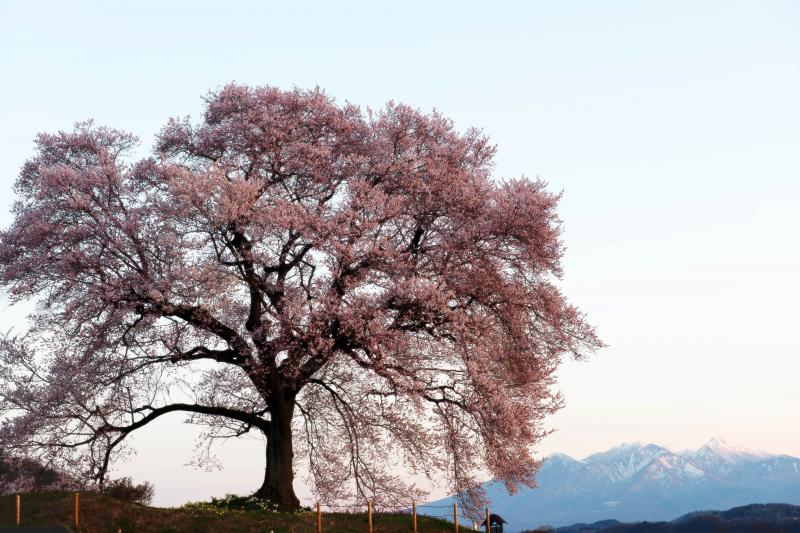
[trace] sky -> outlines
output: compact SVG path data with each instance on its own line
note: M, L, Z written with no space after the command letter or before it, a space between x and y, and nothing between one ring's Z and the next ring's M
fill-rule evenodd
M152 2L0 2L0 226L11 223L12 185L39 132L66 129L86 118L139 135L144 156L168 117L201 114L203 94L232 81L285 88L320 86L340 101L377 108L390 99L450 116L458 128L479 127L497 144L496 177L539 176L564 195L560 206L566 248L562 286L609 346L584 362L565 361L558 378L567 406L547 422L555 431L536 447L543 455L557 451L581 457L623 442L653 442L675 449L696 448L713 436L754 448L800 456L799 355L800 243L800 1L730 1L392 2ZM175 417L162 419L133 438L137 452L117 472L155 483L157 505L171 505L230 492L247 493L261 482L264 445L256 440L229 443L217 449L223 470L207 472L190 467L196 431ZM21 328L21 312L0 299L0 330Z

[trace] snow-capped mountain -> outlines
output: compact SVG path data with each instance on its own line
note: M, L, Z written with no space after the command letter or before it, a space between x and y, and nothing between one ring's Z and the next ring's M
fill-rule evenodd
M624 521L669 520L693 511L708 509L721 509L754 503L785 503L800 504L800 459L785 455L776 455L729 444L719 439L712 439L699 449L674 452L654 444L635 443L621 445L579 460L564 454L554 454L546 458L538 474L536 489L522 489L511 497L501 483L490 482L486 484L492 510L508 521L507 531L513 532L543 524L555 526L609 519ZM452 498L433 502L438 505L452 503Z
M740 446L731 445L718 438L714 438L696 451L686 451L679 454L702 467L723 470L733 468L740 464L759 461L771 457L767 453Z

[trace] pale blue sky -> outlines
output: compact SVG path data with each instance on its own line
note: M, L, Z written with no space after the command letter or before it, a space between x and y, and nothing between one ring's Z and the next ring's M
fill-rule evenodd
M498 143L497 176L539 175L564 194L560 212L566 224L565 291L584 309L610 347L586 363L568 363L560 374L568 406L550 422L560 430L541 444L541 452L561 451L579 456L625 441L654 441L674 448L695 447L714 435L749 446L800 456L800 404L796 396L800 371L798 314L800 258L800 1L546 2L132 2L18 2L0 0L0 224L10 222L11 185L38 132L68 128L85 117L138 134L146 150L167 117L199 113L203 93L231 81L285 87L319 85L340 100L375 107L390 99L449 114L459 127L480 126ZM140 452L123 471L156 482L158 503L167 504L254 488L262 475L252 464L263 460L259 443L228 444L221 451L225 471L207 474L182 466L192 455L191 429L170 427L177 417L136 437ZM0 303L0 328L15 327L17 313Z

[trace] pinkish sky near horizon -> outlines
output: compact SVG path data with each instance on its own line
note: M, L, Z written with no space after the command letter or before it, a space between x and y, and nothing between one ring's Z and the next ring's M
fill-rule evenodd
M143 155L169 116L200 115L203 94L228 82L323 88L339 100L375 108L392 99L452 117L458 128L482 127L498 146L496 177L539 176L564 195L560 207L566 247L563 286L570 299L585 311L609 347L584 362L567 361L558 375L567 406L548 422L556 431L537 446L541 453L563 452L579 458L624 442L652 442L676 450L699 447L712 437L770 452L800 456L798 303L800 296L800 5L797 1L555 2L406 2L385 7L372 2L225 2L140 2L124 8L101 3L0 2L0 202L0 226L11 222L12 185L38 131L65 129L86 118L140 135ZM159 506L252 490L262 477L263 446L255 439L218 446L222 471L204 472L185 465L192 459L195 431L175 417L161 420L134 437L135 454L117 473L155 482ZM24 312L0 299L0 330L20 329Z

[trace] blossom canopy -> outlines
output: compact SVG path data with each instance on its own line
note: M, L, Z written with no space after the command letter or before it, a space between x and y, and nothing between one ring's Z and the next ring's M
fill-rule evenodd
M337 103L320 90L285 90L232 84L208 95L203 121L171 120L160 133L152 157L131 163L128 157L137 140L127 133L84 122L70 132L39 135L34 156L25 164L15 186L14 222L0 234L0 281L13 302L36 301L28 333L3 339L0 349L0 407L5 415L0 437L6 447L80 471L101 483L128 434L165 414L184 411L192 422L206 425L210 439L256 431L266 436L266 476L256 494L290 508L299 505L292 484L296 466L325 500L407 501L411 490L387 459L392 452L408 470L431 475L444 471L453 489L477 502L477 476L486 472L513 487L532 484L537 467L531 447L544 436L543 419L562 405L553 376L564 355L580 357L602 345L582 315L557 288L562 252L556 196L538 179L495 180L491 175L495 149L478 129L459 133L448 118L391 103L377 113Z

